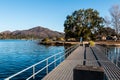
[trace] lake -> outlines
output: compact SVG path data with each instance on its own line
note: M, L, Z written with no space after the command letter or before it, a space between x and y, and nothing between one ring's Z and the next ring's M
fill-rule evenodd
M65 50L64 46L50 46L38 45L37 41L25 40L0 40L0 80L2 80L7 77L9 77L9 76L18 72L42 60L52 55L62 51Z
M120 47L110 47L106 48L108 49L106 56L107 56L109 60L117 66L120 67Z

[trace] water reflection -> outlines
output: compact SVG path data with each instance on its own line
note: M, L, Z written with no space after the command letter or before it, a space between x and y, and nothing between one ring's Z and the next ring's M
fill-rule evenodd
M120 47L110 47L108 48L107 49L107 54L106 54L109 60L112 60L110 61L114 63L115 65L116 63L116 66L120 67Z

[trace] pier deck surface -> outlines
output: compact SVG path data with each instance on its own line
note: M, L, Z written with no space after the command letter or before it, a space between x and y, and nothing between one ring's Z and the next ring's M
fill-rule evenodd
M120 68L119 68L114 64L108 60L109 59L105 56L104 52L103 54L102 52L98 46L90 48L91 47L84 47L80 46L72 52L65 60L54 69L47 75L42 79L45 80L73 80L73 67L74 69L76 65L80 65L95 66L101 66L103 67L108 80L120 80Z

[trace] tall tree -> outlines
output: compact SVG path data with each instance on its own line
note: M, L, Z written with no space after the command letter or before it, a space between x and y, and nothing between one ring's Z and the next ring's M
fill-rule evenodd
M113 27L114 27L117 34L119 34L120 32L120 9L119 5L115 5L110 8L110 12L112 19L111 24L112 22Z
M111 22L109 17L107 16L105 16L104 19L105 27L110 27Z
M72 15L69 15L67 16L65 21L64 24L65 37L66 39L70 38L74 38L79 39L77 38L83 37L84 41L85 40L93 37L90 36L94 35L95 31L96 31L102 27L103 25L103 18L99 16L99 14L97 10L94 10L90 8L88 9L81 9L77 11L74 11Z

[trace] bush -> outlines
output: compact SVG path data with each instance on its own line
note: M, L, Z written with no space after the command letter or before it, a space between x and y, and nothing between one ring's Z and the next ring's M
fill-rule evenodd
M61 37L56 39L59 41L65 41L65 39Z
M95 46L95 42L93 41L89 41L90 46Z
M41 41L43 42L48 42L52 41L48 38L46 38Z

